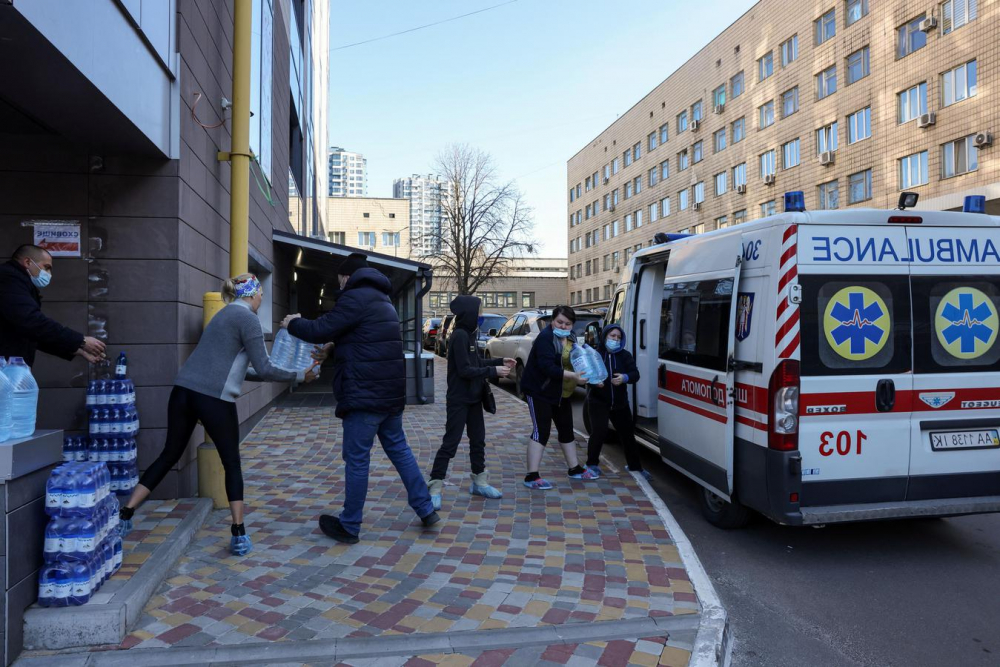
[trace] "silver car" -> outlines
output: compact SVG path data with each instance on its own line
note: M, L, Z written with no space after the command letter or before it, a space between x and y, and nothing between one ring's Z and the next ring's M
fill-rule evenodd
M514 358L517 363L514 373L510 377L515 383L517 395L523 398L521 390L521 379L534 339L542 329L549 325L551 318L551 311L530 310L523 310L512 316L497 330L492 330L488 332L491 337L487 342L484 354L486 358ZM599 314L586 311L577 311L577 318L573 331L578 343L583 345L585 332L589 324L599 322L600 318Z

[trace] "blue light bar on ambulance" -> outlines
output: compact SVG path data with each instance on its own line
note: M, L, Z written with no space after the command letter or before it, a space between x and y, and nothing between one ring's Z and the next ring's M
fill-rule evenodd
M963 212L971 213L986 214L986 200L985 196L979 195L973 195L964 197Z
M661 244L673 242L691 236L691 234L675 233L667 233L661 232L654 235L654 242L657 244Z
M801 212L805 211L805 206L804 193L801 191L793 191L784 193L784 204L785 212Z

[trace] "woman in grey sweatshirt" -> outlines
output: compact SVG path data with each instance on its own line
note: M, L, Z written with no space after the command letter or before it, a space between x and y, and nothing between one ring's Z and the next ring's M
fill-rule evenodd
M228 305L215 315L205 329L197 346L179 372L168 401L168 425L164 450L145 472L121 512L123 532L130 530L134 511L180 459L199 420L218 450L225 473L225 487L232 515L230 552L239 556L249 553L253 547L243 525L243 482L239 452L239 421L235 402L240 393L243 381L310 382L317 374L285 371L271 365L257 313L263 298L261 283L251 274L244 274L225 281L221 292Z

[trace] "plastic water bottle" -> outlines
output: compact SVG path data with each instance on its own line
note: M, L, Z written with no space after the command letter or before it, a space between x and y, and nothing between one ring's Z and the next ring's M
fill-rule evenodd
M77 509L80 514L85 514L93 511L98 506L98 488L97 471L92 468L84 468L81 472L79 476Z
M51 606L63 607L68 606L71 589L71 573L68 565L60 562L53 565L54 574L52 578L54 583L54 604Z
M62 484L63 478L61 467L57 467L50 475L46 483L46 502L45 500L46 513L50 516L58 516L62 503L64 492Z
M70 436L64 436L63 454L62 457L64 462L70 462L75 461L75 450L76 442L74 437Z
M16 439L30 436L34 432L37 411L38 393L38 385L31 373L30 369L21 357L11 357L7 366L0 371L5 375L12 385L11 399L12 431L11 436Z
M55 562L63 551L63 519L59 517L52 517L46 526L43 547L43 557L46 563Z
M94 394L96 406L102 406L107 404L107 380L96 380L94 383L95 389Z
M86 404L87 408L93 408L97 403L97 380L92 380L88 382L86 396Z
M127 357L123 350L119 355L116 363L115 374L115 379L125 379L127 372Z
M114 552L114 559L113 572L116 573L121 567L123 560L123 542L121 537L117 533L117 528L113 535L112 540Z
M271 364L284 370L296 372L307 368L312 365L311 352L312 347L303 341L292 336L285 329L281 329L275 337L271 355Z
M56 586L57 574L58 567L56 563L44 566L39 573L39 587L38 601L41 607L52 607L56 606Z
M6 364L6 360L0 356L0 442L11 439L13 430L12 399L13 401L13 386L11 382L2 371Z
M59 510L60 516L69 516L74 514L79 502L78 493L79 476L76 470L69 468L62 475L62 485L61 504Z
M88 563L85 561L74 563L72 567L71 592L69 599L70 604L76 606L85 604L90 600L92 592L91 584L92 574Z

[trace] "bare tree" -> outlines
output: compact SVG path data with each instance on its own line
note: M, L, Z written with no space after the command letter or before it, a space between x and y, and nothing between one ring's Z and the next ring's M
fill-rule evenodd
M484 282L506 275L512 259L534 253L536 248L531 235L533 225L532 212L513 182L502 183L490 155L478 149L458 144L446 148L437 158L437 169L447 184L448 192L442 207L441 229L434 232L430 244L437 249L433 264L445 275L454 277L456 289L459 294L473 294Z

